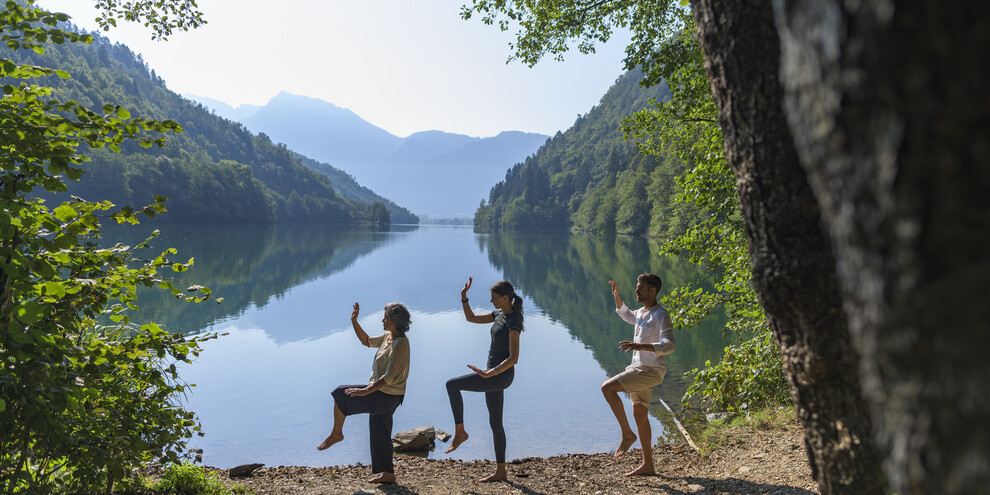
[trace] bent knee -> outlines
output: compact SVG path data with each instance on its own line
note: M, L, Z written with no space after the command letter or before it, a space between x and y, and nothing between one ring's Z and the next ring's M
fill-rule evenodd
M602 383L601 388L602 393L606 395L617 393L624 390L624 388L621 383L614 379L609 379Z

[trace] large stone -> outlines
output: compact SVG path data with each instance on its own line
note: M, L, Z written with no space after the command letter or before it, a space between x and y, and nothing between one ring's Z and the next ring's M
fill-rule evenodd
M244 477L249 476L256 470L264 466L264 464L258 463L251 463L237 466L229 469L227 474L231 477Z
M437 428L436 433L436 439L440 441L445 443L446 442L451 438L451 434L448 433L443 430Z
M409 430L398 432L392 439L393 449L398 452L403 452L428 450L433 447L433 443L436 435L433 425L429 425Z
M718 413L713 413L705 415L708 422L720 421L727 422L735 418L737 414L733 412L722 412Z

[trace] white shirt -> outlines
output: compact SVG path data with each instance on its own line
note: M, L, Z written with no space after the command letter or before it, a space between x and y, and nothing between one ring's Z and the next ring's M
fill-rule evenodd
M634 343L652 343L654 351L633 351L631 366L640 366L660 368L665 369L665 360L664 356L673 352L675 348L673 326L667 310L658 303L649 309L642 307L632 312L624 303L621 307L616 309L616 313L625 321L635 326Z

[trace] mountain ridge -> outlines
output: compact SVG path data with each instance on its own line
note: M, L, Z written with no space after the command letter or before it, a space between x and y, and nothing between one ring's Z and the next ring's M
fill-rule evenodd
M468 218L494 183L503 178L506 170L536 151L550 137L542 134L510 130L488 137L478 137L438 130L426 130L399 137L365 120L353 111L319 99L281 91L264 105L257 108L252 114L238 113L244 105L236 107L198 95L196 99L219 115L240 116L239 122L251 131L261 133L301 154L344 171L361 184L421 215L440 218Z

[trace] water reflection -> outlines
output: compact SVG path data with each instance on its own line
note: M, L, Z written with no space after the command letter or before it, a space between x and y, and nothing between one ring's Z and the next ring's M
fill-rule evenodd
M139 323L153 321L174 332L190 334L200 332L217 324L242 315L248 307L263 308L273 300L283 298L292 288L345 270L360 258L399 240L399 234L415 230L416 226L396 226L388 231L346 228L317 224L288 224L284 225L167 225L160 227L162 233L151 243L152 248L140 254L144 256L156 255L169 247L177 247L177 260L195 259L193 267L185 273L170 275L181 278L175 285L196 284L207 286L213 291L214 299L223 298L222 304L211 301L195 304L178 301L167 292L155 289L143 290L139 296L140 312L131 319ZM277 342L293 342L323 335L308 325L288 325L271 336ZM134 244L147 237L147 228L118 228L107 229L104 233L104 241Z
M637 276L646 271L660 275L664 283L661 296L670 292L672 288L688 285L701 277L702 273L696 266L680 258L662 257L657 254L660 248L656 241L638 237L518 233L495 233L485 238L490 261L510 280L534 301L551 320L560 322L569 329L571 335L586 346L609 376L619 373L630 363L630 356L618 349L618 342L632 338L633 328L614 313L614 303L607 280L618 281L623 300L632 308L638 307L633 293ZM662 384L655 390L676 412L680 407L680 401L690 383L684 378L684 373L704 364L705 360L718 360L724 344L720 337L725 319L713 316L694 328L675 330L676 352L666 357L667 374ZM652 410L658 412L660 406L656 403Z
M469 275L476 280L469 297L477 312L489 310L487 286L503 277L511 281L524 298L527 319L516 380L505 397L509 458L577 452L604 452L614 449L619 429L598 388L603 380L627 366L630 357L618 350L617 343L630 337L633 329L616 316L606 280L616 279L630 302L636 275L646 270L661 274L668 288L686 283L699 275L689 263L657 257L657 244L643 239L537 234L480 234L458 227L395 228L387 232L348 230L317 225L244 226L165 226L154 244L157 251L176 246L182 258L196 257L195 266L182 279L211 287L223 303L184 304L157 290L142 294L134 320L155 321L188 333L209 330L229 332L228 336L207 343L197 362L181 370L186 381L196 384L187 403L200 417L207 437L194 439L193 447L204 448L209 465L225 467L246 463L328 465L368 461L366 422L358 420L345 424L345 442L321 453L314 447L328 432L332 407L329 392L339 383L358 383L367 378L373 353L355 340L348 320L354 300L362 303L362 324L370 333L379 330L384 303L402 301L414 313L410 340L412 363L406 400L395 416L396 431L430 424L452 431L444 380L465 373L467 364L483 365L490 339L487 326L465 324L458 293ZM677 331L677 351L667 359L668 373L658 395L675 408L686 387L683 372L721 355L720 322L711 322L707 327ZM473 439L451 454L434 453L430 456L463 459L491 458L492 448L483 396L465 396L465 413ZM677 431L656 405L654 435L673 440ZM117 232L106 235L109 240L140 241L144 237Z

